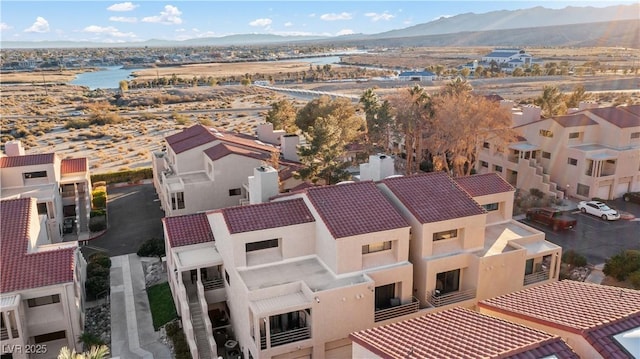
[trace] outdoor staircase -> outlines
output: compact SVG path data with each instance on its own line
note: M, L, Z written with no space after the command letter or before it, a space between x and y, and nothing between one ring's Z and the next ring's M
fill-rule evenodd
M191 316L192 323L199 357L199 359L212 359L212 354L208 344L207 334L204 322L202 318L203 314L198 301L189 301L189 309Z
M550 180L550 175L545 172L543 166L538 163L535 159L529 159L528 164L534 171L532 178L534 181L530 187L539 189L548 195L560 199L564 199L564 192L558 190L558 185Z

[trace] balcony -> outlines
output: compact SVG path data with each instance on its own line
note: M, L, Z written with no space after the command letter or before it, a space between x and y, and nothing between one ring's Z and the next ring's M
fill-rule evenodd
M375 322L383 321L394 318L415 313L419 310L419 302L417 298L413 297L410 303L405 304L375 311Z
M224 288L224 283L222 279L213 279L211 280L206 280L202 282L205 291L213 290L218 289Z
M311 338L311 334L310 327L301 328L289 330L282 332L271 334L270 339L270 346L273 347L295 342ZM261 336L261 349L266 349L267 340L266 336Z
M524 278L523 285L528 285L548 280L549 278L550 273L548 270L544 270L542 271L541 271L530 274L525 275Z
M0 331L0 340L8 340L9 338L8 328L1 328ZM17 338L19 337L17 329L13 329L11 330L12 334L12 338Z
M448 305L468 300L475 298L476 294L476 289L469 289L467 290L462 290L448 293L444 294L439 294L439 292L435 290L432 292L428 299L431 305L435 307L439 307Z

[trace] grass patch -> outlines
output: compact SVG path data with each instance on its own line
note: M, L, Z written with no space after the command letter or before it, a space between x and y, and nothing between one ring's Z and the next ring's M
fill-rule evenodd
M173 301L170 288L168 283L161 283L147 288L147 293L151 310L154 328L156 331L163 325L178 317L176 311Z

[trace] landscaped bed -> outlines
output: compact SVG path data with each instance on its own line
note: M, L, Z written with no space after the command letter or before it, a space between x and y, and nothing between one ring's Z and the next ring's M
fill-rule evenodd
M168 283L161 283L147 288L147 292L153 321L154 329L157 331L160 327L178 317L176 311L173 301L170 288Z

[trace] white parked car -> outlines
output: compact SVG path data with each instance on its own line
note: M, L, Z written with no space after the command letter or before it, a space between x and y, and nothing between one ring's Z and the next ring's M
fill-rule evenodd
M590 214L601 218L604 220L616 220L620 219L620 214L615 210L609 207L604 203L597 201L580 201L577 206L583 214L584 213Z

